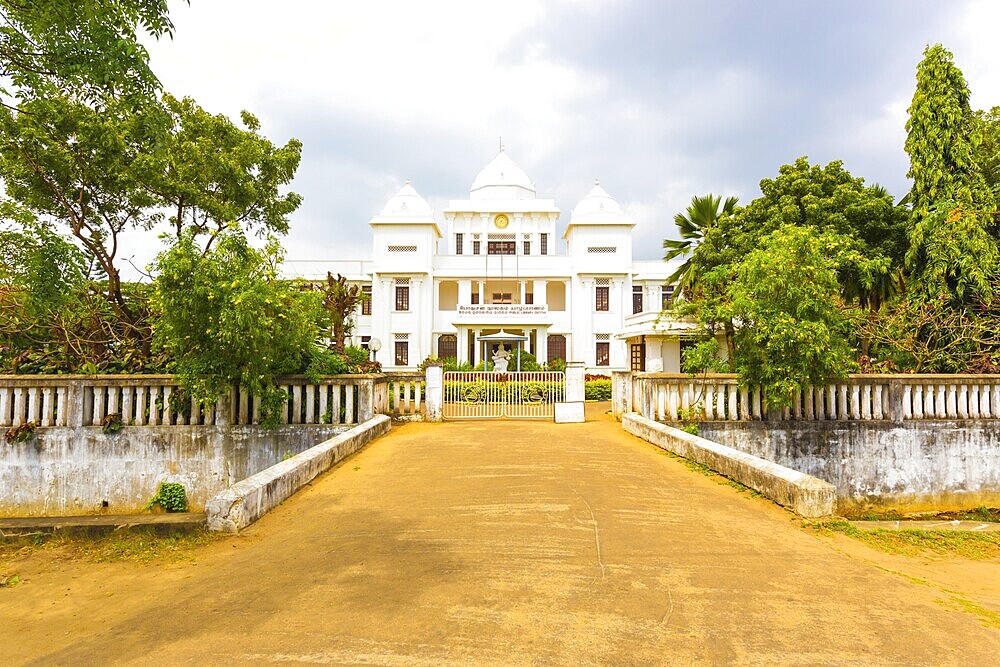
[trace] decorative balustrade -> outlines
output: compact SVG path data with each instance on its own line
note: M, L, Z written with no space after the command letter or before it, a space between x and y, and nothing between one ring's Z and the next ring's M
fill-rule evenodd
M390 415L394 417L419 415L423 413L425 382L425 374L421 372L412 372L408 373L391 373L383 375L387 383L383 403L378 403L380 413Z
M713 375L693 377L677 373L614 373L613 402L616 416L631 410L655 420L670 421L685 418L708 420L891 420L948 419L1000 419L1000 375L851 375L847 380L822 387L811 387L794 395L791 406L780 410L767 410L762 391L758 388L740 386L735 375Z
M30 420L41 426L101 426L109 416L116 415L125 426L249 425L259 423L260 399L237 387L223 395L214 405L204 406L182 393L174 376L155 375L43 376L0 376L0 427L17 426ZM382 375L345 375L325 377L317 385L297 376L281 378L278 385L289 395L278 420L283 424L356 424L369 419L385 401L389 384ZM413 410L419 410L419 387ZM411 400L408 396L402 403L411 410Z

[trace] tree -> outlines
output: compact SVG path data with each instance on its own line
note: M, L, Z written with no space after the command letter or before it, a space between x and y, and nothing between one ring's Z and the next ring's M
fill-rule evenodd
M209 114L190 98L179 99L164 93L162 100L164 113L156 117L165 123L159 130L158 149L138 156L136 168L144 186L155 198L157 202L171 212L169 221L176 239L187 231L198 237L205 236L204 247L209 248L216 237L234 223L259 235L288 233L288 216L301 204L301 196L293 192L282 193L281 188L291 181L300 163L302 144L293 138L280 148L260 134L260 123L256 117L245 111L240 115L245 129L239 127L223 114Z
M914 286L933 299L945 294L958 305L977 298L992 299L992 278L1000 252L996 243L997 223L993 216L995 201L977 160L977 149L981 141L980 128L969 104L969 90L962 72L954 65L951 53L938 44L925 48L923 59L917 68L917 85L909 111L905 149L910 157L909 177L914 181L910 196L913 209L910 230L910 246L906 258Z
M322 303L328 314L331 322L333 335L333 349L339 352L345 350L346 340L353 327L353 318L358 307L368 300L359 285L348 283L346 278L339 274L334 278L333 274L328 272L326 284L323 289L323 296Z
M138 40L139 32L145 32L157 38L172 35L173 29L165 0L74 0L70 2L26 2L22 0L0 0L0 75L9 78L14 90L0 87L0 95L10 95L15 91L22 99L69 93L87 100L114 98L123 94L149 96L160 86L148 63L148 54Z
M836 378L844 377L853 366L854 352L850 344L850 321L844 314L837 293L839 289L838 272L842 241L839 235L831 233L817 233L814 229L786 224L764 238L760 246L749 253L739 267L731 290L733 313L742 322L737 332L737 370L743 383L762 387L768 407L788 407L796 391L812 386L821 386Z
M319 336L323 313L318 293L297 288L276 278L281 259L280 246L272 239L262 251L252 248L241 231L234 229L219 234L213 247L206 253L196 245L192 232L185 233L157 258L154 302L158 315L155 331L155 344L167 354L183 388L202 404L211 404L235 382L261 400L261 424L275 424L287 395L273 382L280 375L299 372L305 368Z
M675 258L689 255L703 238L708 229L715 226L721 216L731 216L735 212L738 201L737 197L728 197L720 212L721 197L716 197L710 193L702 197L694 196L685 213L677 213L674 219L681 236L681 240L667 239L662 242L665 250L664 261L669 261ZM668 282L675 283L680 294L693 286L696 276L692 260L690 257L668 278Z
M995 106L989 111L980 111L976 113L981 141L977 151L977 161L978 167L984 178L988 187L992 189L994 201L1000 201L1000 106Z
M142 186L134 167L140 156L155 149L149 131L150 118L156 111L137 112L128 105L110 104L101 110L58 96L27 101L20 111L0 108L0 173L10 197L39 218L63 222L106 277L105 295L126 328L142 328L142 316L124 297L117 261L120 234L129 227L151 224L155 219L154 200Z

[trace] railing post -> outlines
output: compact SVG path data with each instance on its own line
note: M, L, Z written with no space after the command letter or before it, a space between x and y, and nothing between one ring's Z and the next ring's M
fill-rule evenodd
M65 404L59 407L65 411L64 425L70 427L75 428L82 427L84 420L85 405L84 384L82 380L69 380L67 384L65 396Z
M359 380L358 387L359 394L358 401L358 424L363 423L373 418L375 413L374 388L374 379L370 378L364 378Z
M442 415L443 389L443 364L431 364L427 366L425 370L425 420L433 422L441 421ZM419 392L419 385L416 391Z
M614 419L621 421L622 415L632 411L632 371L612 371L612 412Z
M897 423L901 423L905 419L904 392L905 388L900 380L896 379L889 380L889 411L888 418Z

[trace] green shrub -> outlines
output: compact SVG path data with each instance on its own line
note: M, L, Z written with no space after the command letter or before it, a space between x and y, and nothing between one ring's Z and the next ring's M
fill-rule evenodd
M158 505L168 512L186 512L188 509L185 487L179 483L162 482L160 485L157 492L149 502L145 509L152 509L154 505Z
M605 380L591 380L585 382L585 396L586 400L603 401L607 401L611 400L612 394L612 381L609 379Z

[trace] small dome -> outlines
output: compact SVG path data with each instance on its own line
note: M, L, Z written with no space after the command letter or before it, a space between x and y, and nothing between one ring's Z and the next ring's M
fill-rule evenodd
M481 170L475 179L470 190L470 195L474 198L512 198L524 198L516 196L530 193L533 198L535 191L534 185L524 170L514 163L503 150L487 165ZM509 188L516 188L527 192L519 192ZM491 190L491 188L503 188L503 190Z
M593 188L574 208L571 214L571 220L578 222L580 218L595 217L609 218L614 217L625 217L624 211L618 202L613 198L606 191L596 180Z
M427 202L407 180L405 184L398 193L388 200L379 217L384 218L390 217L403 218L428 218L433 217L433 210Z

